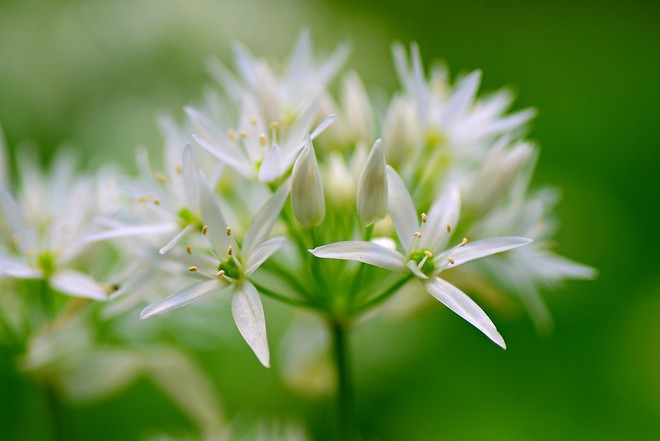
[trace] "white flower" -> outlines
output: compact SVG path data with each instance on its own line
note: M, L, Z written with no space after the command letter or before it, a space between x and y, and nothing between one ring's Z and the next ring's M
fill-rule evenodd
M232 313L238 329L261 363L268 368L270 362L264 314L258 291L248 279L260 265L279 249L286 239L279 237L265 240L277 219L289 193L290 182L286 181L274 194L255 216L245 236L241 248L237 243L232 232L215 200L215 196L207 185L201 185L200 199L204 222L207 227L205 231L212 245L216 258L202 255L198 266L189 266L189 271L202 277L205 281L192 285L173 295L150 305L142 311L141 318L147 318L192 303L207 295L231 288L233 294L232 303Z
M0 182L0 206L9 238L9 250L0 250L0 277L4 276L23 279L44 279L53 288L65 294L99 300L106 300L113 287L99 283L80 270L80 264L76 261L88 247L87 236L92 232L91 221L98 210L95 191L95 182L89 177L75 175L76 162L64 152L56 158L52 173L46 176L36 168L27 155L19 158L22 184L17 199L12 195L5 182Z
M505 343L492 322L478 305L458 288L438 277L442 271L493 254L513 249L528 244L532 240L521 237L499 237L481 240L469 243L465 239L455 247L445 250L449 237L449 231L459 218L460 198L457 190L451 187L433 203L428 215L423 213L421 227L411 197L402 180L394 170L388 166L389 206L396 232L405 254L373 242L361 241L349 241L330 244L309 251L316 257L358 261L393 271L402 272L411 271L422 283L426 291L481 331L499 346L505 348Z

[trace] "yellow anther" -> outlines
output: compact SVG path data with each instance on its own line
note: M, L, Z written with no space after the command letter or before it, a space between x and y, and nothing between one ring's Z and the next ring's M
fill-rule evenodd
M427 221L427 215L424 213L421 214L421 219L423 223L426 223Z
M460 246L465 246L467 244L468 240L467 238L463 238L460 244Z
M422 233L418 231L417 231L413 233L414 237L418 239L422 237Z
M455 264L455 262L453 258L449 256L448 258L447 256L447 260L450 264L454 265L452 264Z
M431 251L427 250L424 253L427 258L431 258L433 257L433 253Z
M203 226L201 231L203 235L206 235L208 231L208 227L209 226L205 225Z
M194 272L198 271L198 267L196 266L190 266L188 269L189 272Z
M228 129L227 131L227 135L231 141L235 141L236 139L236 134L235 130L231 129Z
M257 122L257 118L256 117L252 117L250 120L251 125L256 126Z
M259 137L259 141L261 146L263 147L267 145L267 139L265 135L263 134L262 133Z
M142 196L137 199L139 203L146 203L148 200L149 199L145 196Z
M229 225L226 229L226 234L227 236L231 236L232 232L231 226L230 228Z
M230 244L230 246L228 246L227 251L228 256L232 256L233 252L233 248Z
M248 136L248 132L246 131L240 131L239 134L242 138L247 138Z
M177 175L181 176L183 173L183 167L181 165L177 165L175 168L175 171Z
M159 172L155 173L155 179L161 183L164 184L167 182L167 178L166 177L163 173Z
M225 275L225 271L223 270L219 270L216 274L217 278L218 276L219 278L224 276Z
M186 245L186 250L187 254L191 255L192 253L192 249L191 245L187 244L189 245Z
M161 202L159 198L155 198L153 202L156 206L160 205Z
M271 129L275 129L279 128L279 124L280 125L278 121L273 121L270 123L270 127Z
M452 225L448 224L447 223L446 228L447 233L450 233L451 231L451 226Z

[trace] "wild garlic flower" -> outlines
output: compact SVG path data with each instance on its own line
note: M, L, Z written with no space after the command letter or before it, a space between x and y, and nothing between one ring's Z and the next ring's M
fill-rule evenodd
M0 182L0 206L5 224L7 249L0 248L0 276L21 279L44 279L53 289L68 295L105 301L115 287L98 282L87 274L81 260L89 245L87 237L95 231L91 220L97 215L99 201L95 198L95 181L89 176L77 175L76 162L68 153L62 153L56 157L52 172L46 175L36 167L31 158L26 155L19 158L21 174L20 190L15 197L10 190L7 182Z
M456 246L446 249L452 226L458 221L460 206L460 196L455 188L450 187L435 201L428 214L421 213L421 225L412 198L400 177L393 168L388 166L389 208L399 241L404 253L371 241L346 241L321 246L310 251L315 257L358 261L396 272L410 272L421 281L426 291L474 326L502 348L506 347L503 339L492 322L479 306L458 288L438 277L443 271L489 255L513 249L528 244L532 240L522 237L498 237L469 242L465 238Z
M238 329L261 363L268 368L270 361L264 313L260 297L256 287L249 280L250 276L274 253L283 245L284 237L277 237L266 240L289 194L290 182L286 181L274 194L255 216L240 247L235 239L233 231L226 221L216 201L216 196L207 185L201 185L200 199L205 226L203 232L209 239L212 245L212 255L200 255L198 265L188 267L188 271L206 280L192 285L164 299L147 306L140 315L143 319L172 310L198 300L205 296L230 288L232 292L232 313Z

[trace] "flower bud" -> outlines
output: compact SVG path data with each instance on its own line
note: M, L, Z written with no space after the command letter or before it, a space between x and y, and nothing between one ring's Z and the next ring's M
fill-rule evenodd
M360 218L364 225L370 225L385 217L387 212L388 198L388 191L385 159L381 141L379 138L375 143L359 178L357 190L357 207Z
M307 135L306 144L296 161L294 165L292 173L291 194L292 207L296 218L304 227L310 228L321 223L325 216L325 205L323 185L313 146L310 137Z

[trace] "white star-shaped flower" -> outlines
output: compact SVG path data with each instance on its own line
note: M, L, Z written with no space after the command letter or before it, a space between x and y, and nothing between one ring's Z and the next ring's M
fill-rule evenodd
M421 213L421 226L412 199L404 183L394 169L388 166L389 209L397 235L405 254L374 242L362 241L349 241L333 243L310 250L315 257L358 261L396 272L412 272L422 283L427 292L474 326L502 348L506 347L503 339L492 322L481 308L468 296L455 286L439 277L441 271L493 254L513 249L530 243L531 239L520 237L496 237L468 243L466 238L457 246L446 249L451 229L458 219L460 207L460 196L455 187L450 187L435 201L428 214Z
M189 286L181 291L148 306L141 313L142 319L169 311L196 301L205 296L228 288L232 290L232 313L238 329L261 363L268 368L270 361L264 313L259 294L256 288L249 280L250 276L273 254L281 247L285 240L282 236L266 240L288 196L290 188L290 181L286 181L255 215L240 247L216 202L216 197L207 185L200 185L200 203L205 226L203 233L207 235L213 247L213 256L201 254L199 264L188 268L189 272L200 276L204 281Z

